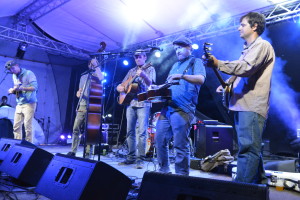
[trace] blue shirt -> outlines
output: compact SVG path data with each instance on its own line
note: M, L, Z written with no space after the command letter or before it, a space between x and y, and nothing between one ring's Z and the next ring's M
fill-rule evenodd
M167 102L171 111L176 111L181 110L187 113L191 112L194 113L198 102L198 96L200 89L201 86L199 85L194 84L190 83L183 79L180 79L179 84L180 85L172 85L170 88L172 92L172 99ZM189 67L188 71L184 74L189 75L202 75L206 78L206 72L201 60L197 58L196 58L193 66ZM169 75L176 74L182 74L186 68L189 64L193 57L194 56L191 56L186 59L185 60L176 62L172 67L169 73Z
M22 91L18 92L18 96L16 99L18 105L20 105L28 103L33 103L37 102L37 95L38 85L35 74L32 71L21 68L21 72L18 75L14 74L13 75L13 81L15 86L29 87L33 87L34 89L34 91Z

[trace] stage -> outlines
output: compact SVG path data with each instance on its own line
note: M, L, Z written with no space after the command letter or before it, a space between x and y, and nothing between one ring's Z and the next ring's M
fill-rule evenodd
M123 165L118 165L118 163L122 161L126 152L123 148L113 148L111 152L106 153L106 155L101 155L99 160L105 163L121 172L130 178L134 182L129 192L127 199L136 199L143 176L146 171L156 171L158 166L155 158L151 159L144 163L144 169L136 169L134 164L125 166ZM1 181L1 193L2 199L17 199L22 200L37 199L44 200L49 199L42 195L35 192L35 187L29 187L17 185L18 183L6 174L2 172ZM277 191L274 187L270 187L270 200L280 200L284 199L295 200L300 198L300 193L295 191L289 190ZM228 181L232 180L230 176L223 174L214 173L208 172L204 172L200 170L190 169L190 176L204 178L220 180ZM38 147L47 151L55 155L56 153L65 154L70 150L70 145L40 145ZM83 148L81 145L77 154L75 155L78 157L82 157L83 153ZM90 159L97 161L98 159L98 155L93 155ZM174 175L174 164L171 164L171 170Z

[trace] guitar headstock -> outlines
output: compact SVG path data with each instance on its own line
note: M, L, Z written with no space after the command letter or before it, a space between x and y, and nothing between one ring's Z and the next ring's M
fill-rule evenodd
M201 59L203 60L203 64L206 66L209 66L207 65L211 64L212 60L210 56L213 54L211 54L212 48L210 47L214 44L206 42L203 44L203 48L204 56L206 58Z
M210 57L211 53L210 53L212 50L211 46L214 44L206 42L205 42L203 46L203 48L204 54L207 59Z

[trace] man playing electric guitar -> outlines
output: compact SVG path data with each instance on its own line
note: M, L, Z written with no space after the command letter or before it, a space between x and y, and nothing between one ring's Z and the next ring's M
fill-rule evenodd
M137 97L137 93L146 92L148 87L155 82L156 78L156 73L154 67L150 66L147 66L146 61L147 57L145 52L139 48L134 55L135 61L137 66L131 69L127 74L123 80L122 83L117 86L117 91L121 93L128 92L128 83L136 84L138 85L136 94L132 94L132 99L126 109L127 127L127 140L129 152L125 161L118 164L123 165L127 165L135 163L137 164L136 168L140 169L143 168L143 161L145 158L146 143L147 135L147 130L149 121L150 109L150 103L146 102L138 102ZM136 154L136 147L139 150ZM138 128L136 129L137 124L138 124ZM120 104L120 98L119 101Z

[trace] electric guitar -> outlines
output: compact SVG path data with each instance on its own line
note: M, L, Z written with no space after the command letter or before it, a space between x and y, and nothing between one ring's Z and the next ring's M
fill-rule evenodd
M171 99L172 93L169 87L173 85L179 85L179 81L172 81L174 82L169 82L162 85L156 86L158 85L154 85L150 86L153 87L146 92L138 94L138 101L147 101L153 103L157 103L164 102L167 100Z
M222 97L222 102L224 107L228 109L229 105L229 101L233 91L233 83L237 77L236 76L232 76L229 80L228 82L225 82L221 76L219 72L216 68L212 67L212 68L218 79L220 83L223 88ZM214 45L213 44L205 42L203 46L204 55L206 58L206 62L211 62L211 58L210 57L211 55L210 50L211 52L211 47L208 46Z
M137 75L133 76L128 79L123 83L122 84L124 87L124 92L121 92L118 98L118 103L122 105L126 105L129 104L136 94L137 94L138 90L138 84L133 82L137 77ZM152 66L151 61L150 63L146 63L140 68L143 70L144 70Z

